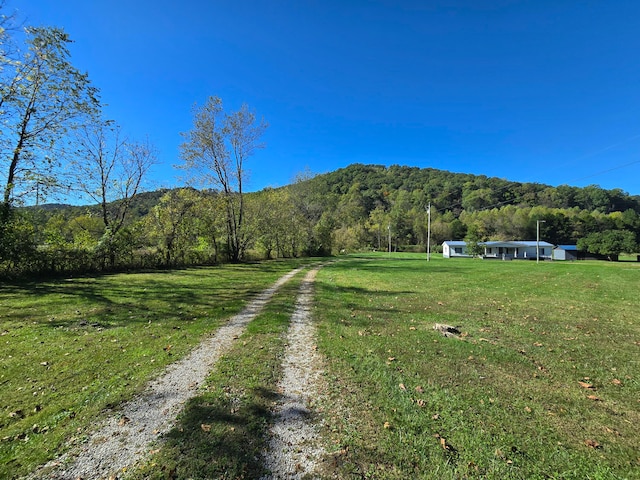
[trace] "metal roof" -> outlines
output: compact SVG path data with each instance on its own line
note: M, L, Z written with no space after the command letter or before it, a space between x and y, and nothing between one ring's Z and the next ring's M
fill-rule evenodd
M553 247L554 245L550 243L543 241L538 242L534 240L535 241L495 241L479 242L481 245L489 247L535 247L538 245L541 247ZM465 241L446 241L442 243L451 246L465 246L467 245Z
M534 240L532 241L522 241L506 242L515 245L517 244L521 246L534 247L538 245L546 247L553 247L554 245L550 243L544 241L540 241L538 242Z
M555 248L569 251L577 251L577 245L559 245Z

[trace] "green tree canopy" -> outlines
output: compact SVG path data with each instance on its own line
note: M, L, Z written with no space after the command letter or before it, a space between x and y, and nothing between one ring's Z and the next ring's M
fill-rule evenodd
M578 241L578 248L592 253L604 255L618 255L621 253L634 253L638 248L633 232L625 230L608 230L606 231L593 233Z

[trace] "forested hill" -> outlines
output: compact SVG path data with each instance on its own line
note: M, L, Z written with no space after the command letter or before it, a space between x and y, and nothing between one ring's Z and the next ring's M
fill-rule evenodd
M583 188L563 185L557 187L536 183L519 183L495 177L457 173L429 168L422 169L415 167L354 164L333 172L314 177L311 181L319 192L330 195L347 195L357 189L362 197L365 209L370 211L379 206L388 205L397 195L398 190L411 193L411 202L426 205L430 202L435 210L442 212L453 212L457 217L464 209L468 212L497 208L508 205L535 207L539 206L560 209L577 209L607 214L631 209L640 214L640 196L631 196L620 189L606 190L594 185Z
M73 218L82 215L86 215L101 216L101 207L99 204L83 205L74 205L59 203L49 203L37 206L23 207L21 208L30 212L41 222L46 221L53 216L60 215L66 218ZM129 222L141 219L151 211L153 207L157 205L162 197L170 190L168 189L160 189L160 190L138 193L131 201L129 208ZM115 206L120 202L118 200L109 203L109 209Z
M631 209L640 214L640 196L631 196L620 189L606 190L594 185L583 188L565 185L555 187L537 183L519 183L495 177L451 172L443 170L405 166L390 166L354 164L332 172L318 175L301 183L298 187L305 186L325 199L327 206L335 205L344 196L353 196L356 191L363 208L367 215L377 207L389 208L397 199L400 191L405 195L409 193L408 202L413 206L425 208L431 202L433 212L450 212L457 218L462 211L471 212L503 207L509 205L524 207L544 207L556 209L576 209L607 214ZM130 220L135 220L145 216L169 189L139 193L131 204ZM48 204L37 208L53 212L65 211L69 215L88 213L98 214L100 209L98 205L76 206L61 204Z

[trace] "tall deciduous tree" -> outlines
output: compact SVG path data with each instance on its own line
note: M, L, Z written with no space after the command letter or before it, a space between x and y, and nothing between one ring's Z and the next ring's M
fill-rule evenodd
M197 216L195 211L201 199L200 194L193 190L184 188L170 190L163 196L147 218L151 236L155 241L162 256L164 265L168 267L176 265L179 257L184 263L187 250L195 245L197 240L197 229L193 223Z
M115 260L114 239L124 225L133 200L140 190L144 177L157 161L156 149L148 142L135 142L124 139L117 127L112 127L108 121L83 127L77 131L77 151L71 163L71 176L73 188L85 195L100 206L102 221L104 225L104 233L101 245L113 264Z
M42 191L42 187L54 185L56 181L53 171L60 157L56 150L62 137L84 117L96 115L100 108L96 89L91 84L87 74L79 72L71 63L68 47L70 39L62 29L42 27L25 29L27 51L13 62L5 62L0 85L0 122L1 172L4 182L2 197L2 208L6 211L17 198Z
M228 114L224 112L222 101L219 97L210 97L203 106L194 108L194 124L192 130L182 134L185 141L181 146L181 157L185 164L181 166L191 172L191 178L202 185L219 190L225 202L226 212L227 247L229 259L237 262L242 258L248 242L244 226L243 184L246 176L245 162L257 149L262 147L260 140L268 124L262 119L257 119L245 104L236 112Z

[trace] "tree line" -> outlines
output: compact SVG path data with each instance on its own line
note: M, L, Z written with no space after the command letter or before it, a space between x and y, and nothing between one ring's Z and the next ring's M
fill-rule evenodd
M171 267L255 259L324 255L367 250L387 250L390 239L392 250L425 251L427 241L428 205L431 204L431 238L433 252L446 240L531 240L536 238L536 229L539 219L541 239L556 244L577 244L586 251L604 254L637 252L640 235L639 199L617 191L603 190L598 187L559 187L560 192L572 191L572 198L590 198L597 191L601 204L591 211L579 205L564 207L566 199L545 185L525 185L515 182L430 169L395 166L355 165L327 174L314 176L305 173L287 187L242 194L235 188L182 188L138 194L129 207L132 214L113 240L114 258L105 258L100 246L105 232L101 204L84 207L49 208L33 207L22 211L22 217L30 227L31 253L21 267L29 271L100 271L106 269ZM493 182L500 195L518 199L516 203L505 205L477 202L475 208L459 208L475 190L468 184ZM460 196L448 194L444 208L426 191L437 182L445 182L453 189L459 187ZM561 203L541 205L535 196L524 199L523 192L543 192ZM107 207L116 211L123 207L115 201ZM242 221L229 217L242 209ZM628 208L616 210L616 203Z

